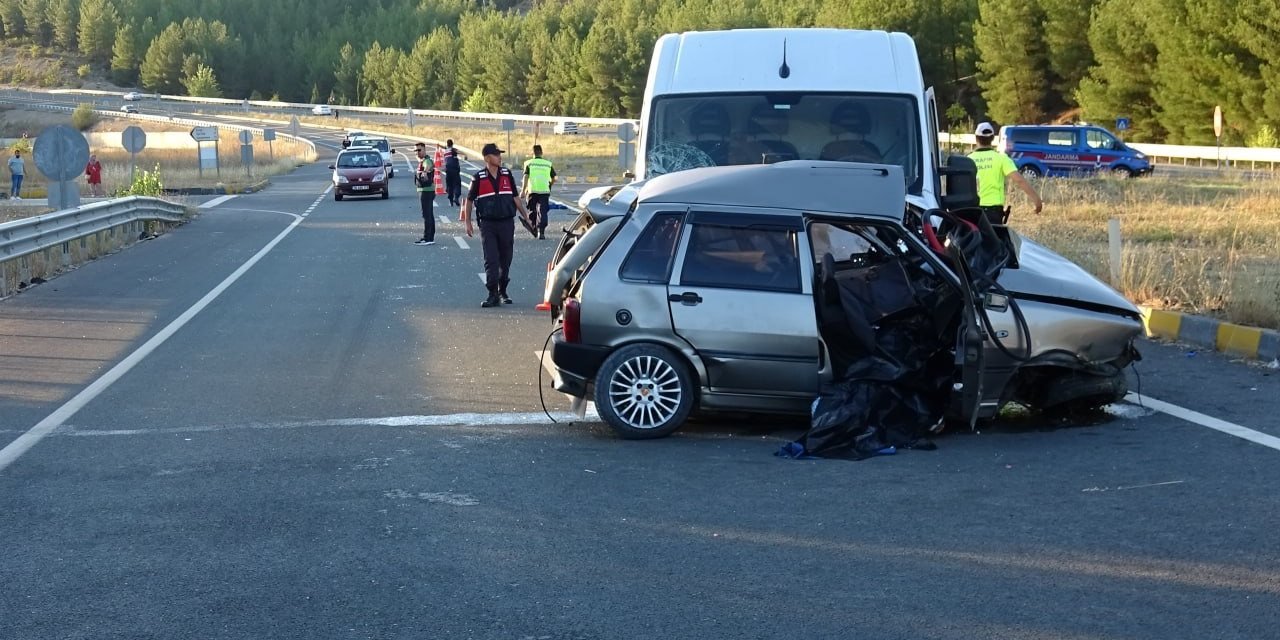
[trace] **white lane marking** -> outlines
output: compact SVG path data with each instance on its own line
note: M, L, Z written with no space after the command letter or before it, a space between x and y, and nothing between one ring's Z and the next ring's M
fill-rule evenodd
M495 430L491 427L530 425L548 425L552 423L544 412L509 412L505 413L463 413L436 415L419 415L300 421L291 422L206 425L152 429L129 429L99 430L66 426L56 429L53 435L59 437L86 437L166 435L219 432L237 430L276 430L310 428L337 428L376 427L399 428L428 427L486 427L484 433L488 435L519 435L526 432L513 430L507 431ZM573 421L575 417L569 412L551 412L552 416L559 422Z
M442 215L437 215L438 218L442 224L450 224L451 222L446 216Z
M294 221L259 251L213 289L142 345L72 398L0 451L0 471L4 470L24 454L126 374L164 343L218 297L275 247L303 221L304 217L296 214L285 214L294 217Z
M203 209L206 208L212 208L237 197L237 194L231 194L218 197L199 205L197 207Z
M480 272L477 274L482 283L486 284L487 286L487 277L485 273L484 272Z
M470 248L466 241L460 236L454 236L453 238L460 248L464 249L468 249Z
M1135 393L1131 392L1125 398L1131 403L1143 405L1186 421L1280 451L1280 438L1168 403Z

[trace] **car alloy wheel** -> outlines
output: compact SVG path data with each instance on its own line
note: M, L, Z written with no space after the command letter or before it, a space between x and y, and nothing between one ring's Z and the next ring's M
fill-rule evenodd
M632 345L618 350L606 360L597 377L595 387L596 404L603 418L621 437L635 439L664 437L679 428L687 418L693 403L693 389L687 368L682 361L669 350L653 345Z

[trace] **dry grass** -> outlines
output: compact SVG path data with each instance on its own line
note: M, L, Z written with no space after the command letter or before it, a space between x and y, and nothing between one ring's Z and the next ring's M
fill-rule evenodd
M1280 329L1280 179L1252 180L1226 178L1213 180L1158 177L1128 181L1105 178L1082 180L1054 179L1038 181L1037 186L1046 202L1045 214L1035 217L1022 197L1014 201L1013 227L1026 236L1052 248L1105 280L1110 280L1107 247L1107 223L1112 217L1120 220L1124 244L1121 281L1116 287L1132 300L1145 305L1219 317L1237 323Z

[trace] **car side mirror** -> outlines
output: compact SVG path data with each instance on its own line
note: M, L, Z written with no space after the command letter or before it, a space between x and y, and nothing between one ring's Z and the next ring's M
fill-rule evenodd
M946 166L942 167L941 173L944 178L944 194L941 198L941 204L946 210L951 210L978 207L979 201L976 173L976 165L972 159L964 156L954 155L949 158Z
M328 169L333 170L336 168L335 165L328 165Z
M623 178L629 180L635 180L635 174L632 170L628 170L623 173Z
M398 152L394 148L390 150L391 155L392 154L396 154Z

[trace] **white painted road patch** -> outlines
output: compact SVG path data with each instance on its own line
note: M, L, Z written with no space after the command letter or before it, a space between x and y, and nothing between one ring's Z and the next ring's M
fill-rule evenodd
M454 236L455 241L461 249L468 249L470 248L466 241L460 236Z
M1280 451L1280 438L1168 403L1135 393L1130 392L1126 397L1129 402L1150 408L1186 421Z
M197 207L202 209L215 207L237 197L236 193L229 195L224 195L213 199L199 205Z
M470 495L450 492L423 492L413 493L398 489L385 492L384 497L401 500L417 500L454 506L475 506L480 504L479 500Z

